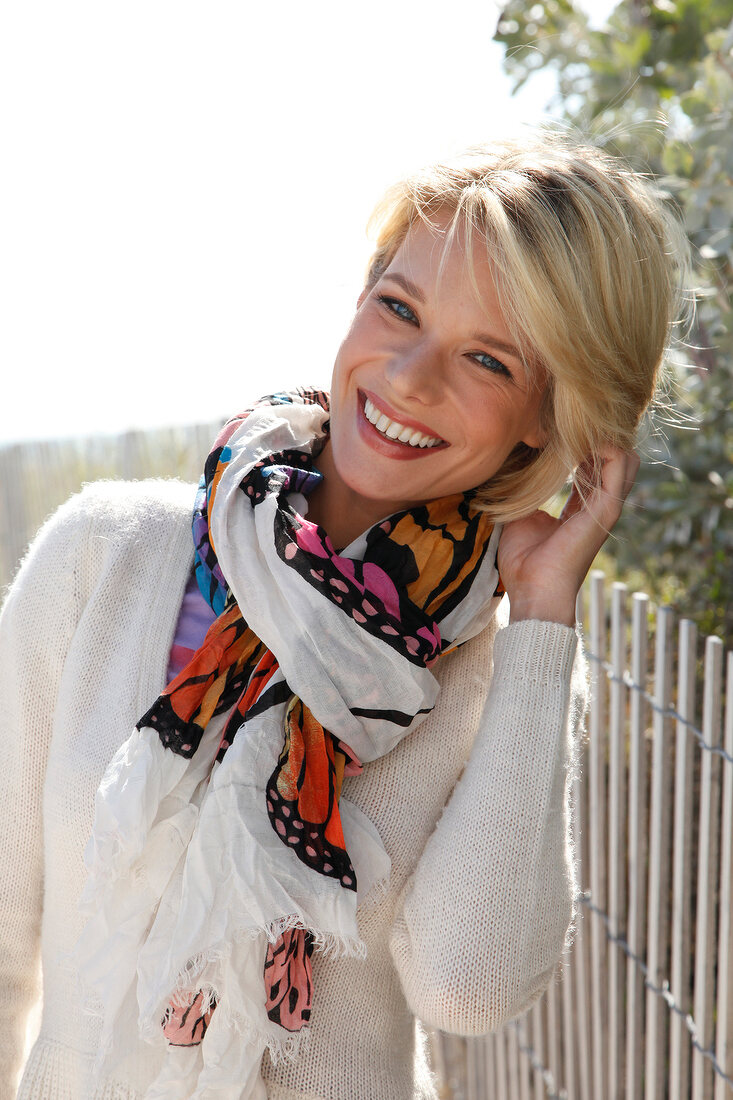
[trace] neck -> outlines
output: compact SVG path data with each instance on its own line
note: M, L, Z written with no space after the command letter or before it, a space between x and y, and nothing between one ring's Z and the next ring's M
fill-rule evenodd
M333 460L331 444L327 442L316 463L319 470L323 475L323 482L308 496L308 518L324 528L335 549L342 549L392 511L385 502L371 500L354 493L339 475Z

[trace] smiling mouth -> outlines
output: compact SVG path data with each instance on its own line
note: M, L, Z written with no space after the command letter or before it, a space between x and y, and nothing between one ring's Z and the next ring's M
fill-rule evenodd
M365 396L363 409L365 417L378 433L390 440L408 445L414 448L421 448L428 449L443 446L445 441L438 437L430 436L389 417L375 406L369 398Z

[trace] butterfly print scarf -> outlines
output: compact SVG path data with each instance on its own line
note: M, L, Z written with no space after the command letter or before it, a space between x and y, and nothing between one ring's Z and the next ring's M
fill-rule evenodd
M480 631L492 615L500 589L495 559L498 531L474 505L472 492L450 496L389 516L337 553L323 528L307 520L308 496L322 481L317 459L328 438L328 397L322 392L301 390L268 398L224 427L206 463L194 510L195 571L201 590L217 615L197 652L149 709L107 769L96 798L94 831L86 855L89 876L82 903L89 920L76 954L81 977L103 1018L99 1065L113 1063L140 1036L161 1047L162 1070L147 1098L199 1097L214 1086L234 1096L264 1096L258 1065L266 1047L274 1058L296 1054L312 1011L312 953L364 955L356 921L356 908L389 873L389 859L372 822L341 794L342 782L412 733L435 704L439 686L430 669L441 654Z

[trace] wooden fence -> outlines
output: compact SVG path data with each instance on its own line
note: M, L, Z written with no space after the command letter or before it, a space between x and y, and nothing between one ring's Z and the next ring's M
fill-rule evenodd
M458 1100L535 1100L555 1096L572 1100L730 1100L733 1095L733 952L731 879L733 867L733 653L727 654L727 686L724 691L724 648L719 638L706 638L700 667L695 624L685 619L676 628L672 611L660 607L652 617L647 596L614 583L608 608L604 575L594 572L585 591L591 602L584 634L593 682L582 778L575 785L581 890L576 935L554 984L532 1011L494 1035L480 1041L433 1035L432 1044L443 1096Z
M726 688L723 644L713 636L699 646L694 624L660 607L652 616L647 596L614 584L608 601L603 575L592 574L583 601L589 606L584 628L592 679L587 744L574 793L581 891L575 939L550 990L527 1015L486 1039L472 1040L433 1034L431 1044L441 1095L452 1100L540 1100L543 1096L579 1100L720 1100L733 1098L733 943L731 883L733 859L733 654L728 653ZM24 445L0 451L0 583L7 583L27 542L45 516L83 482L106 476L176 475L195 481L218 426L211 425L73 442Z
M176 477L198 483L205 458L221 425L220 421L215 423L158 429L153 431L131 431L121 435L22 443L0 449L0 587L8 584L27 545L44 519L84 483L106 478Z

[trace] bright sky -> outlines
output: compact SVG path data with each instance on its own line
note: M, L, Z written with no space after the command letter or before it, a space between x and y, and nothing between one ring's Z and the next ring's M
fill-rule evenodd
M333 358L359 291L368 250L365 221L380 192L406 170L498 133L515 132L522 121L537 122L553 85L539 82L519 99L511 99L501 68L502 50L491 41L497 8L487 0L329 0L258 3L133 0L115 4L91 0L25 0L5 5L0 16L0 141L4 162L0 187L0 444L23 438L74 435L209 419L232 413L250 397L306 381L327 385Z

